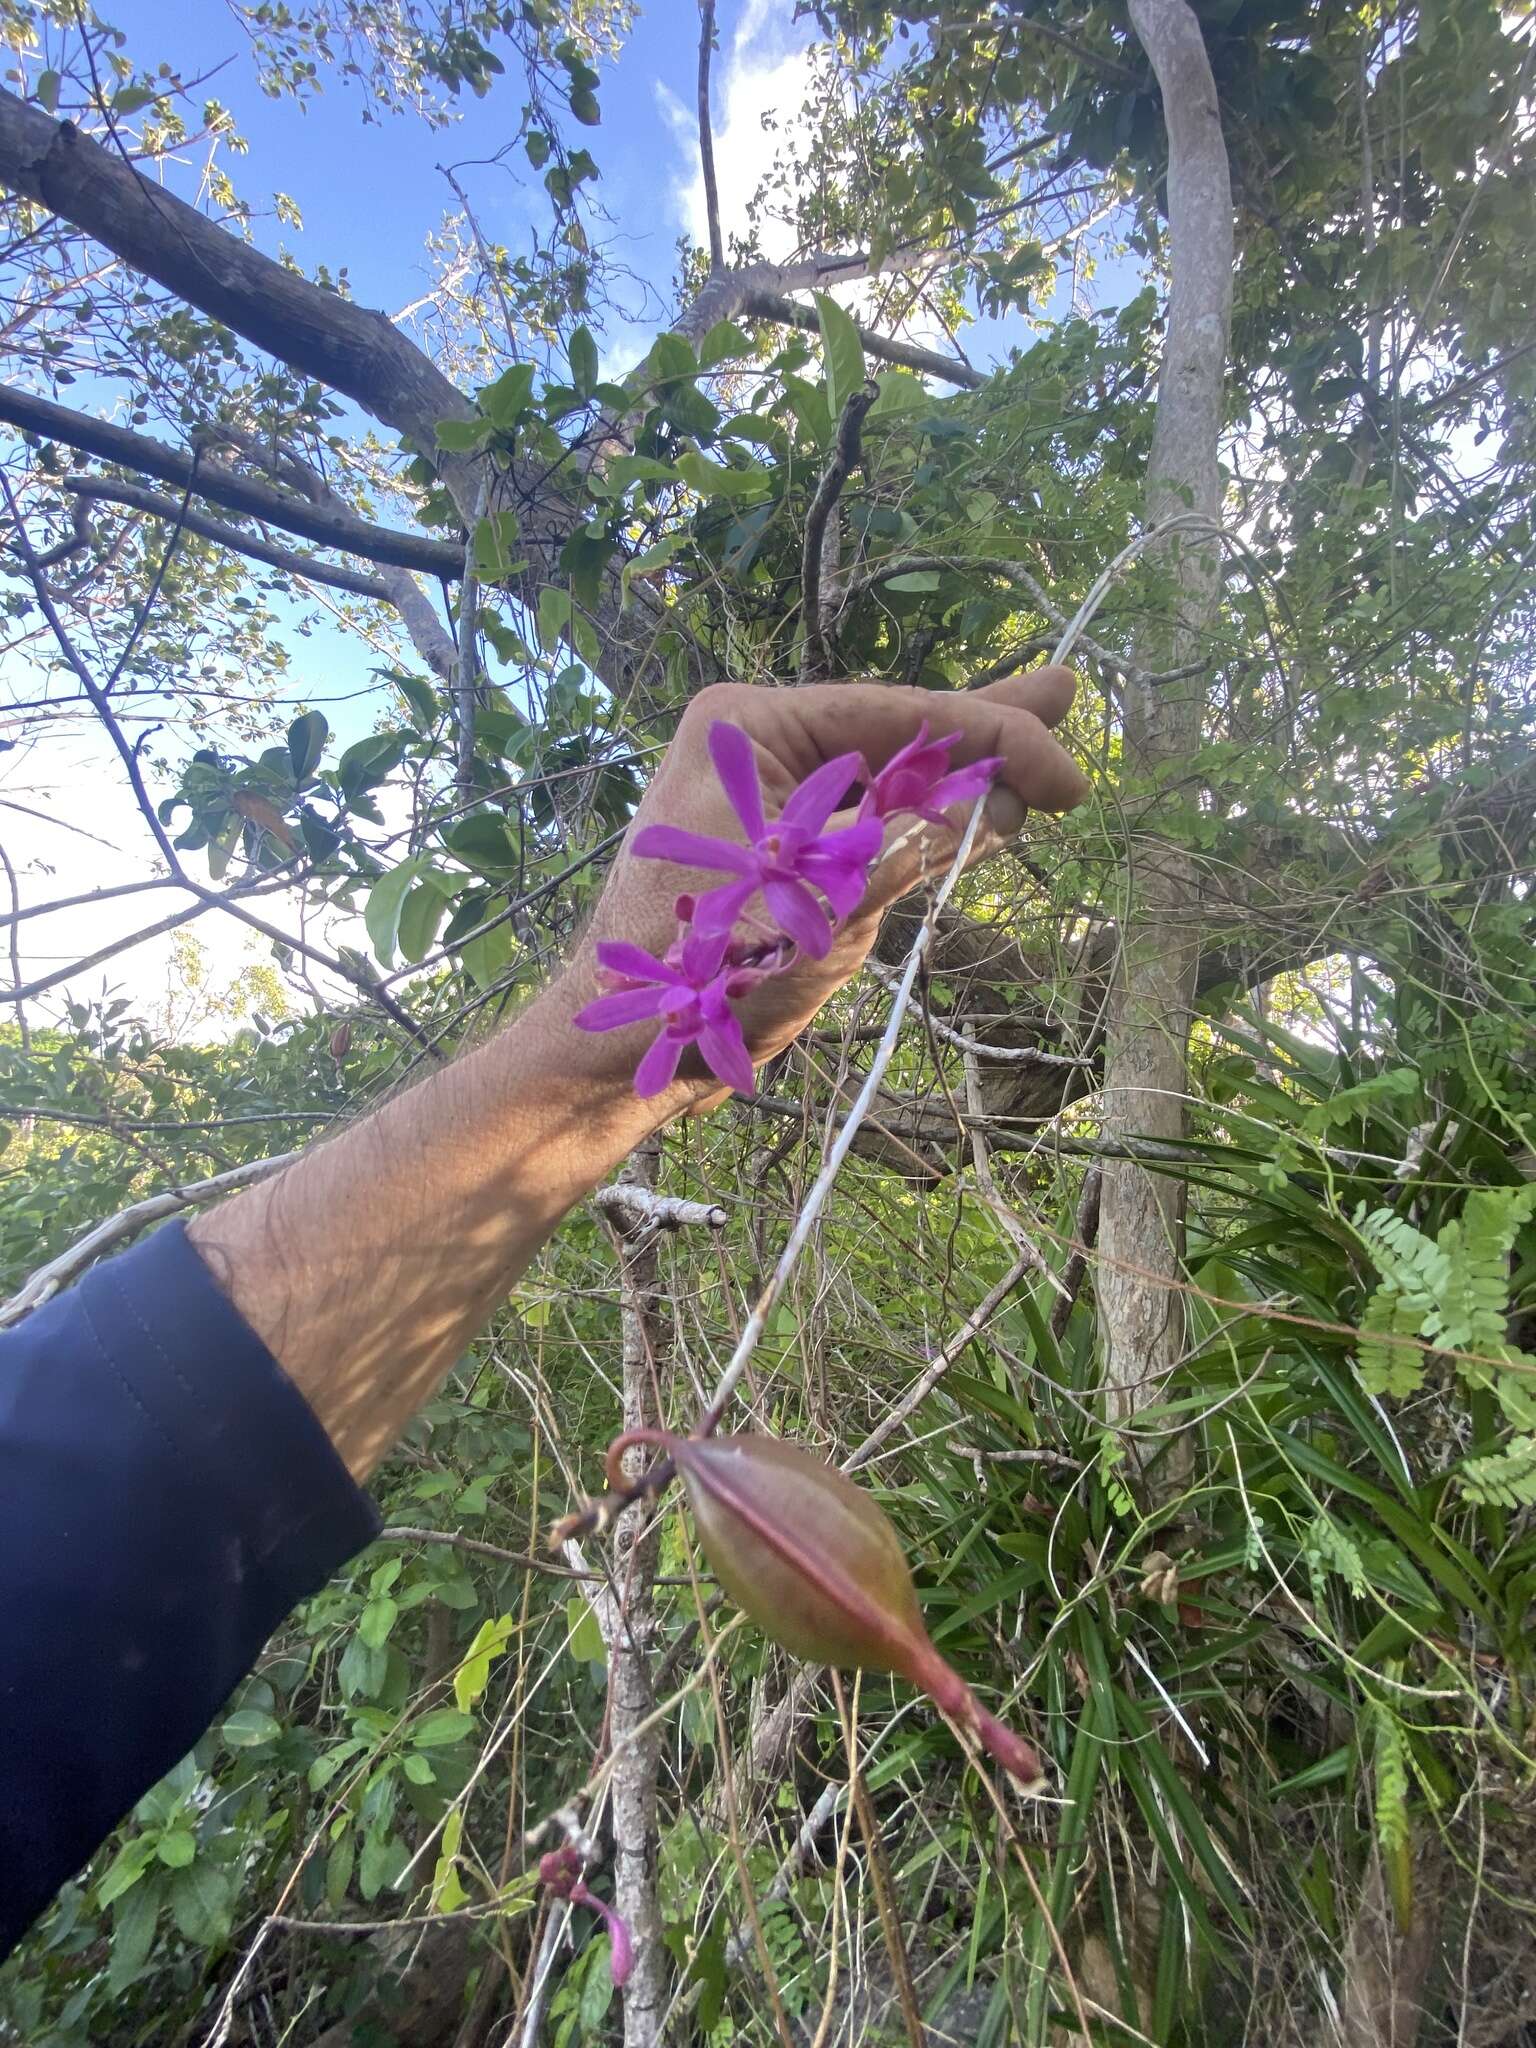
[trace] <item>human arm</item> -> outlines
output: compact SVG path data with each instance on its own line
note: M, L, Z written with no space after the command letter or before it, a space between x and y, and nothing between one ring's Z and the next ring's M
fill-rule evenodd
M628 847L646 825L661 821L707 835L740 836L706 752L709 723L722 718L749 732L770 814L821 761L858 749L876 771L927 721L936 733L958 731L955 764L999 755L1004 763L988 802L977 858L1020 829L1027 809L1058 811L1080 800L1087 785L1047 731L1069 708L1073 684L1067 671L1046 669L975 692L950 695L854 682L787 691L724 684L694 699L640 807L585 935L563 973L507 1030L314 1151L279 1177L237 1196L192 1225L191 1241L309 1403L355 1477L366 1478L567 1212L651 1131L720 1093L703 1069L685 1069L664 1093L642 1102L631 1084L644 1027L594 1037L573 1028L573 1016L599 992L593 951L600 940L622 938L662 954L675 933L674 899L691 878L669 863L634 858ZM954 830L935 827L907 841L877 866L864 904L842 924L826 959L800 958L741 1002L742 1022L755 1060L782 1049L865 959L885 908L953 854Z

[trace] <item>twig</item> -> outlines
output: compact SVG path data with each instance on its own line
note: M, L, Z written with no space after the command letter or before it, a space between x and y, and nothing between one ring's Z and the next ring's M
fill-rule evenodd
M589 1199L619 1227L631 1228L637 1223L647 1224L654 1229L674 1230L690 1226L702 1226L717 1230L724 1227L728 1220L728 1212L721 1206L657 1194L654 1189L639 1184L620 1181L598 1188Z
M1061 1298L1053 1305L1050 1322L1052 1335L1059 1339L1066 1327L1086 1276L1090 1255L1097 1238L1101 1202L1103 1171L1096 1161L1085 1175L1073 1231L1074 1241L1062 1276L1063 1290Z
M926 1399L952 1365L983 1328L993 1313L1033 1268L1035 1257L1020 1254L1004 1277L995 1284L957 1332L935 1356L917 1381L840 1466L849 1475L868 1462L879 1448Z
M700 30L697 77L697 113L701 170L704 189L712 272L717 272L724 268L724 252L713 144L710 102L710 72L715 24L715 0L700 0Z
M802 547L802 645L799 680L809 682L827 679L832 673L827 619L823 615L823 548L831 518L848 477L860 459L862 422L878 396L878 387L869 382L846 398L835 430L833 450L817 486L807 514Z
M1093 1069L1098 1063L1090 1057L1054 1053L1041 1048L1000 1046L971 1037L957 1030L933 1013L931 1009L925 1009L925 1021L939 1038L967 1054L979 1057L990 1063L1077 1069ZM872 957L866 963L868 970L890 990L897 980L894 971ZM973 1104L972 1115L977 1113Z
M516 1552L454 1532L407 1525L391 1525L381 1528L377 1541L419 1542L438 1545L527 1570L535 1570L551 1576L579 1580L604 1580L607 1574L599 1571L583 1570L555 1563L549 1559Z
M111 1246L142 1231L151 1224L200 1203L267 1178L290 1164L300 1155L290 1151L264 1160L246 1163L205 1180L166 1190L137 1202L95 1226L66 1251L35 1271L0 1309L0 1328L8 1327L51 1298Z

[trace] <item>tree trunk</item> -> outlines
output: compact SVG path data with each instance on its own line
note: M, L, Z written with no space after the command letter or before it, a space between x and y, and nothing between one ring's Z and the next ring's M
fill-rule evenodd
M1168 201L1171 276L1167 328L1146 497L1148 529L1180 516L1188 523L1149 550L1174 585L1167 616L1154 622L1137 647L1142 673L1176 670L1200 658L1220 601L1220 544L1212 530L1222 505L1218 453L1231 309L1233 222L1228 163L1214 82L1197 18L1185 0L1130 0L1131 19L1158 78L1169 142ZM1104 1086L1105 1124L1110 1136L1183 1137L1188 1037L1199 962L1195 866L1189 855L1162 838L1144 832L1126 863L1123 935L1111 989ZM1124 1159L1105 1163L1097 1288L1110 1418L1124 1416L1151 1398L1181 1354L1184 1338L1182 1299L1173 1286L1182 1261L1183 1204L1181 1184ZM1204 692L1199 677L1160 684L1127 679L1123 760L1128 781L1146 784L1199 747Z

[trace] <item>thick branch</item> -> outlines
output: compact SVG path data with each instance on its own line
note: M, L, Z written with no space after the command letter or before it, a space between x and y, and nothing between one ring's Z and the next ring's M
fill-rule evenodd
M378 527L338 510L326 508L189 453L10 386L0 385L0 421L195 493L229 511L252 517L321 545L381 564L390 564L457 581L462 569L462 553L459 545Z
M9 91L0 91L0 183L48 208L101 243L129 265L289 365L343 393L433 455L438 420L471 417L471 404L383 314L354 304L287 269L134 170L121 156L100 146L69 122L59 122Z

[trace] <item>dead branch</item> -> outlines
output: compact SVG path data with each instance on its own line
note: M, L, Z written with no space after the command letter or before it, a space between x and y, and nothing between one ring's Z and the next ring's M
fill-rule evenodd
M846 398L836 427L832 453L818 483L807 514L802 547L801 602L803 638L799 680L809 682L828 679L832 672L830 599L834 600L835 581L825 577L824 550L829 534L835 532L830 523L848 476L860 460L862 422L878 396L878 387L869 382Z

